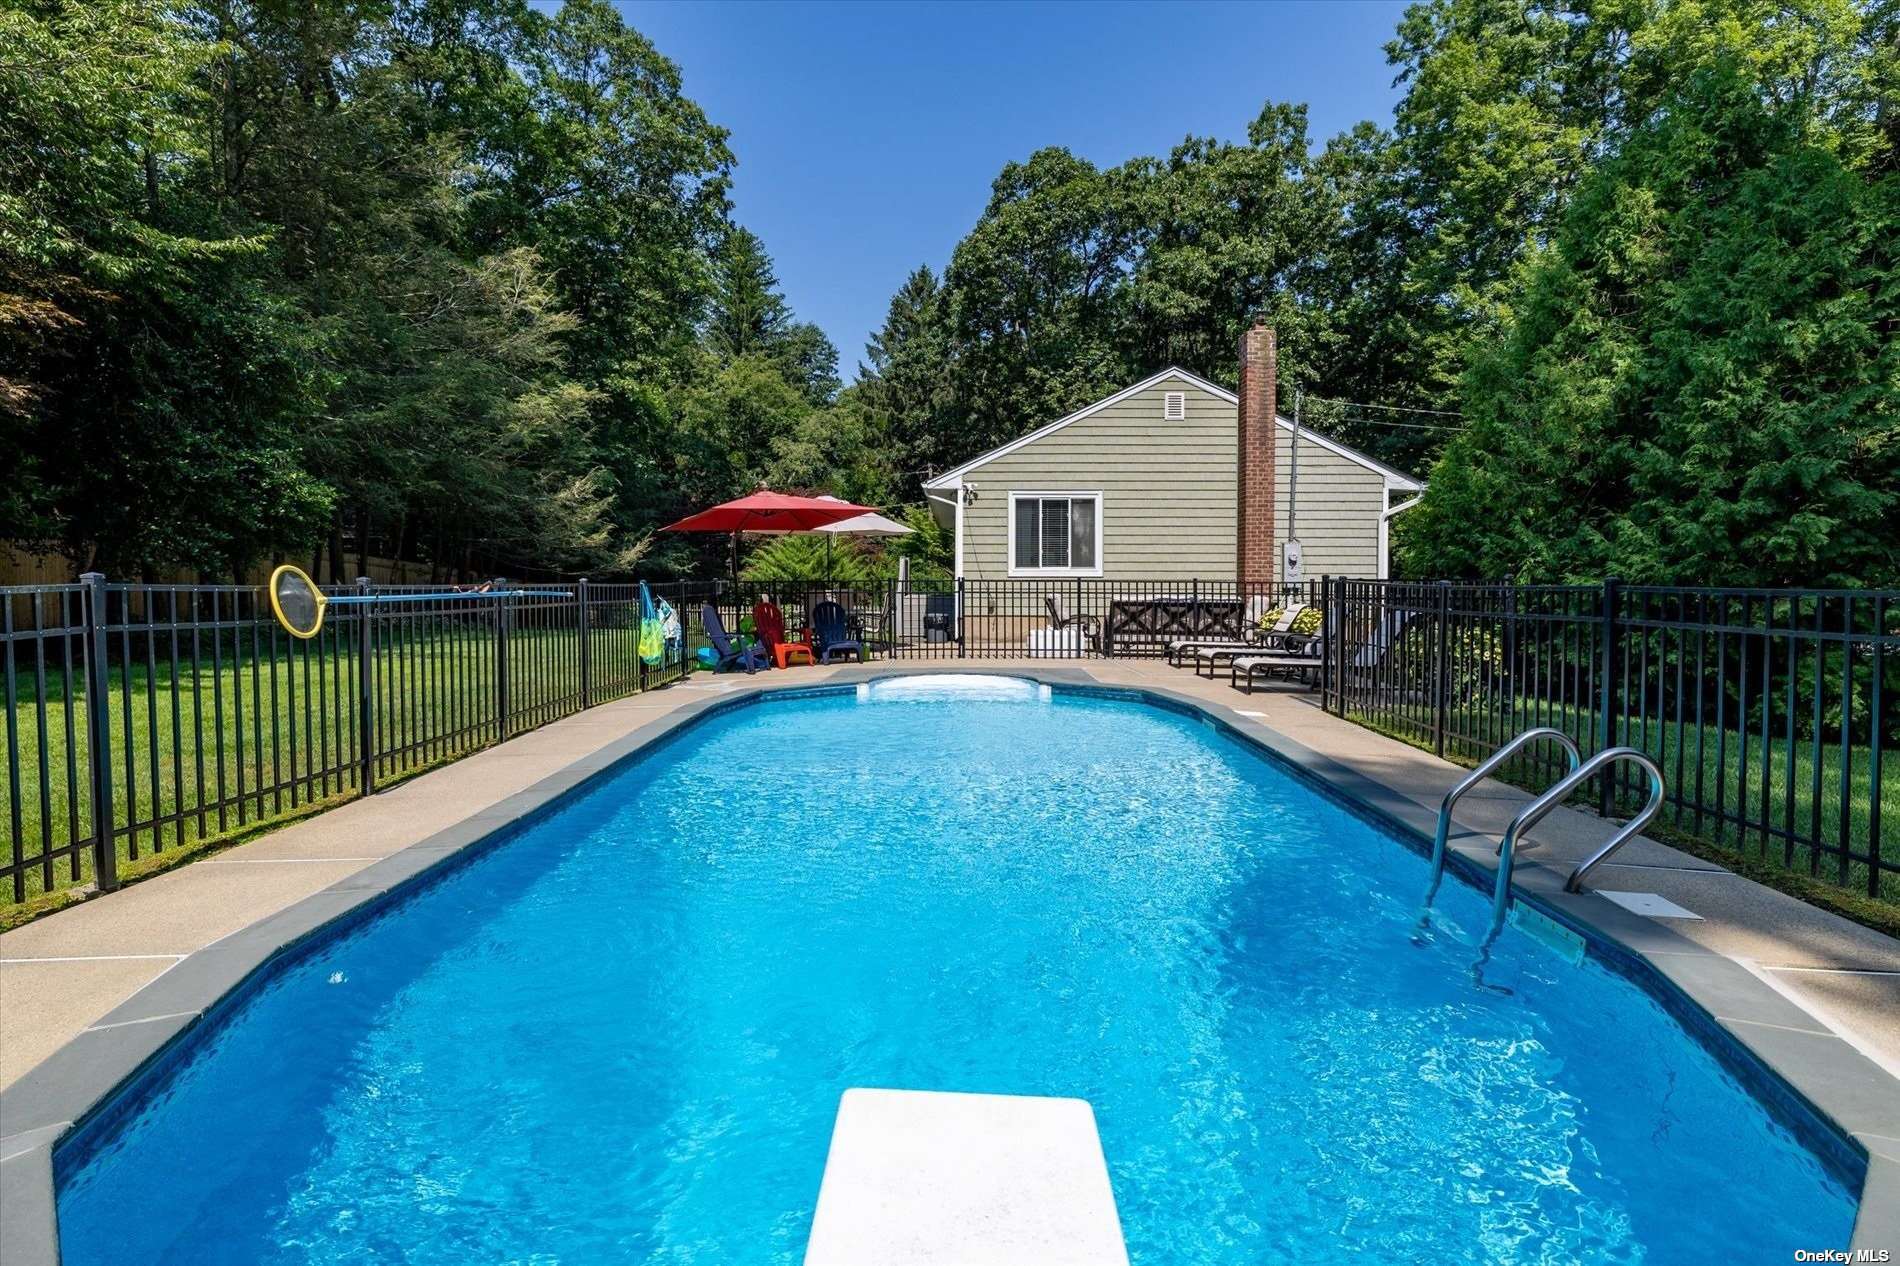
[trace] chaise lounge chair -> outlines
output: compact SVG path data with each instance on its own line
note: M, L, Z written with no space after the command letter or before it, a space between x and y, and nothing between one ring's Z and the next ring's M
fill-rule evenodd
M833 600L825 600L815 605L811 612L811 641L821 663L831 663L835 655L848 651L856 654L861 662L865 657L865 648L861 637L854 635L845 607Z
M1281 673L1303 677L1312 685L1318 684L1314 674L1324 665L1328 627L1319 636L1281 652L1235 657L1230 668L1230 685L1237 687L1245 680L1245 692L1251 694L1256 678ZM1363 674L1377 669L1395 644L1410 617L1410 613L1395 612L1381 620L1372 633L1371 640L1359 647L1349 663L1342 665L1340 671L1345 675Z
M736 650L713 603L702 605L701 614L702 626L717 657L714 666L714 672L742 670L749 674L770 666L764 648L754 643Z
M1270 653L1240 654L1232 659L1230 670L1230 685L1238 687L1244 679L1246 693L1252 694L1255 678L1281 673L1308 677L1324 665L1325 637L1321 636L1302 643L1297 647Z
M1249 644L1246 639L1257 636L1255 626L1271 607L1267 598L1256 596L1248 600L1241 617L1241 631L1238 636L1222 635L1198 635L1172 640L1166 644L1165 654L1171 666L1181 667L1182 657L1201 647Z
M1205 667L1211 680L1221 661L1251 654L1269 654L1299 648L1308 638L1291 631L1292 625L1307 608L1305 604L1294 603L1287 606L1271 628L1255 632L1249 640L1196 643L1187 653L1193 656L1196 675ZM1177 657L1176 667L1183 661Z

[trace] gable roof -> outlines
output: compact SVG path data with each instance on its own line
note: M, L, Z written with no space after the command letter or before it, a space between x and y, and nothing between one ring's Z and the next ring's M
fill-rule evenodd
M925 490L942 490L955 488L965 474L1165 381L1178 380L1237 406L1237 395L1178 367L1170 367L1125 389L982 454L925 482ZM1425 487L1422 482L1303 425L1300 432L1302 443L1310 442L1383 476L1389 490L1420 491ZM1292 422L1284 416L1275 414L1278 425L1289 432L1294 428Z

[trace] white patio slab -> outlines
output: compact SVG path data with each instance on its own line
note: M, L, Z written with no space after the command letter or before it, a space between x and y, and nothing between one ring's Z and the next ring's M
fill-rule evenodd
M1128 1259L1092 1107L1081 1099L853 1088L841 1098L805 1260L811 1266L1124 1266Z

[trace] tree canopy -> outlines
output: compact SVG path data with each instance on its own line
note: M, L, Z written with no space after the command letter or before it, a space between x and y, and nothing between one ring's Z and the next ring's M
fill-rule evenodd
M739 493L837 392L836 352L815 328L793 320L759 241L730 219L728 138L683 92L680 73L603 0L573 0L551 13L520 0L322 0L291 6L247 0L19 0L0 9L0 301L2 537L58 545L83 564L136 572L182 566L220 575L267 555L327 551L332 577L348 575L342 538L457 570L602 571L629 567L652 528L696 501Z
M54 544L86 566L226 574L266 556L309 556L348 576L346 541L451 569L560 574L695 567L694 543L650 538L655 525L763 482L898 507L936 472L1173 363L1232 386L1239 333L1260 318L1279 329L1283 403L1302 391L1315 426L1431 481L1423 505L1395 520L1395 557L1411 574L1855 585L1900 582L1900 0L1422 0L1407 10L1385 50L1402 93L1391 122L1314 138L1303 105L1268 100L1233 138L1188 136L1167 152L1101 167L1052 142L1000 166L983 212L946 261L903 278L848 387L831 340L792 310L764 242L733 218L729 137L687 94L680 70L603 0L571 0L554 10L522 0L6 0L0 17L0 538Z
M1900 119L1900 5L1893 0L1427 0L1408 9L1386 51L1404 90L1390 130L1364 124L1316 145L1301 107L1268 102L1239 143L1190 136L1163 158L1135 158L1105 171L1056 147L1003 167L981 219L957 247L941 284L922 269L899 290L857 387L906 468L901 487L1172 363L1232 386L1241 328L1261 318L1279 328L1282 408L1303 389L1314 423L1365 452L1430 476L1424 505L1397 520L1401 564L1414 574L1673 580L1734 584L1900 584L1896 230Z
M1405 557L1417 571L1565 580L1616 574L1635 581L1827 586L1900 582L1900 150L1895 143L1895 7L1861 12L1845 4L1748 4L1674 5L1628 33L1629 56L1615 80L1624 127L1614 147L1581 177L1550 232L1512 266L1510 306L1494 338L1471 349L1462 387L1469 426L1452 440L1432 472L1432 490L1406 529Z

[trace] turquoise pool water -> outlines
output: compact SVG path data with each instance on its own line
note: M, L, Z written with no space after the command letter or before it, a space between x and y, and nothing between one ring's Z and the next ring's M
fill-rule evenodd
M1855 1204L1837 1180L1641 990L1594 964L1573 965L1512 928L1475 972L1487 898L1448 882L1433 939L1414 943L1423 859L1203 722L1141 704L1005 687L983 697L817 697L734 710L609 778L466 867L304 958L251 996L81 1157L63 1158L59 1218L69 1266L147 1263L798 1263L842 1089L870 1086L1081 1096L1093 1103L1135 1263L1391 1262L1616 1263L1728 1260L1739 1240L1764 1261L1848 1240Z

